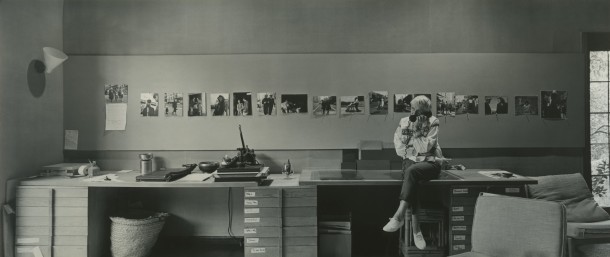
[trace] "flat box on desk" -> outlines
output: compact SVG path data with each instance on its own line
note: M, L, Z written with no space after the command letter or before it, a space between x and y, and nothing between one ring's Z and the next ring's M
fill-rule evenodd
M280 247L244 247L244 256L247 257L279 257L280 255Z
M282 219L278 217L267 217L261 216L263 217L248 217L244 218L244 226L245 228L258 227L280 227L282 224Z
M272 208L268 208L252 207L253 208L248 207L244 209L244 217L282 217L282 208L276 207Z
M244 243L245 247L279 247L281 242L282 241L280 237L250 237L244 239Z

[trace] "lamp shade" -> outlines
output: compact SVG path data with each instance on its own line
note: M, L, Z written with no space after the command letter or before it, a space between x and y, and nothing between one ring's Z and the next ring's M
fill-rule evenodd
M51 73L54 69L60 65L66 60L69 58L66 54L59 50L51 47L43 47L44 59L44 63L46 68L45 72L47 73Z

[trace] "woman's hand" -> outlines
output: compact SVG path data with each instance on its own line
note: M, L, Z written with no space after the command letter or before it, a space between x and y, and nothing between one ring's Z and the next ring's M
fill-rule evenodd
M427 127L429 126L428 122L428 118L424 115L419 115L414 125L415 125L415 129L414 134L415 137L420 137L425 136L428 130Z

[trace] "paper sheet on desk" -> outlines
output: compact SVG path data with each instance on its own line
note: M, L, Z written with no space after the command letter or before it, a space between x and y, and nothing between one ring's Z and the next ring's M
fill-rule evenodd
M104 175L96 176L89 178L84 179L83 181L86 182L105 182L109 181L118 182L124 182L121 180L119 180L117 175L115 174L107 174L109 175Z
M191 173L184 177L175 181L176 182L201 182L206 180L212 176L211 174L207 173Z
M492 178L497 179L512 179L523 178L522 176L515 174L511 172L499 170L494 170L496 171L478 171L479 174ZM512 174L508 177L505 177L501 175L504 174Z

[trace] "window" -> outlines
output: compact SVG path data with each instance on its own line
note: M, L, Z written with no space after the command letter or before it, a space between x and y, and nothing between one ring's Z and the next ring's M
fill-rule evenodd
M609 105L610 97L609 93L610 79L610 51L591 51L589 56L590 68L589 79L590 101L590 143L591 155L590 154L591 167L592 191L597 202L602 206L606 207L610 206L610 187L609 150L610 146L609 135L610 112Z

